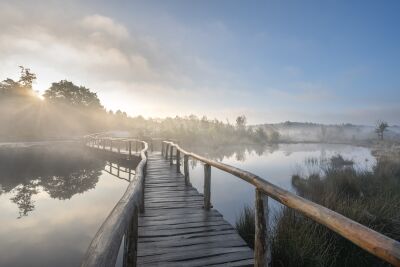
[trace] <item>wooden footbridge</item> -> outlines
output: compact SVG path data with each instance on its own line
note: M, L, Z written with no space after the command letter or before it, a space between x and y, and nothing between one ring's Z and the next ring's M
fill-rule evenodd
M281 203L324 225L365 250L396 266L400 266L400 243L324 207L295 195L274 185L251 173L222 163L213 161L193 153L184 150L173 142L163 141L161 153L148 152L148 143L139 140L107 137L100 135L85 136L85 145L91 148L139 162L135 170L134 178L130 182L125 193L104 222L92 241L81 266L114 266L120 252L123 256L123 266L268 266L271 260L267 229L268 213L268 196ZM244 180L255 186L256 225L254 251L249 248L236 231L211 204L211 167L217 168ZM204 196L191 186L189 176L189 158L196 159L204 164Z

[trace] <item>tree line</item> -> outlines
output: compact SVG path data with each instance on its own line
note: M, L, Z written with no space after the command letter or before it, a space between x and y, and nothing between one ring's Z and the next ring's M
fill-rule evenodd
M163 119L150 118L146 119L140 115L132 117L120 110L115 112L106 110L95 92L83 86L79 86L70 81L64 80L53 83L44 93L41 97L34 91L32 86L36 79L36 75L29 69L21 66L20 77L18 81L8 78L0 83L0 123L4 126L0 128L0 140L40 140L52 138L65 138L74 136L78 137L89 133L114 130L128 131L132 136L140 138L147 137L158 137L178 140L182 142L214 145L219 144L242 143L257 143L278 142L279 134L274 131L268 131L261 128L247 127L247 119L244 115L237 117L235 124L214 119L209 119L205 116L199 117L195 115L170 117Z

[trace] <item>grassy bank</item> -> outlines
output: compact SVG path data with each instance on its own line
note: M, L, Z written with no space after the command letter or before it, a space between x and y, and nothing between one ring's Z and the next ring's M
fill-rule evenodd
M372 171L361 171L349 161L339 157L335 157L326 162L310 161L319 166L319 170L304 177L297 175L292 176L292 183L296 191L300 196L313 201L337 212L396 240L400 240L400 166L397 162L387 159L378 160ZM272 248L273 266L390 266L354 245L325 227L285 207L277 215L272 225L271 238ZM254 229L254 222L243 217L254 216L247 208L238 222L248 222L237 224L238 230L242 237L249 243L254 242L249 238L251 229Z

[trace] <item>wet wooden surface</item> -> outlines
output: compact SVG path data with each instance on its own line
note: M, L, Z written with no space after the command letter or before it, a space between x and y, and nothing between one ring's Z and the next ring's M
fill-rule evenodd
M145 213L139 217L137 266L254 266L253 252L240 237L232 226L224 220L221 214L215 208L207 211L203 208L204 201L203 196L193 187L185 185L185 177L176 171L176 165L170 165L170 161L163 158L160 153L154 153L149 156L145 183Z

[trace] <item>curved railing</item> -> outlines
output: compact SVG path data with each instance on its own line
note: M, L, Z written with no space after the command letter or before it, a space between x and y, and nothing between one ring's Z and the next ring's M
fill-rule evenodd
M169 141L162 141L162 153L172 164L174 148L176 152L177 171L180 171L180 164L181 154L184 154L184 170L185 180L188 184L189 169L188 164L189 157L195 159L204 163L204 208L209 209L211 206L210 200L211 170L211 166L233 175L255 186L256 190L256 210L255 253L255 266L266 266L270 260L270 248L268 248L266 218L268 215L268 197L272 198L286 206L299 212L320 224L324 225L361 248L395 266L400 266L400 242L392 239L327 208L298 196L275 185L266 181L260 177L247 171L219 162L214 161L193 153L186 151L176 144Z
M118 138L104 137L94 134L95 135L85 136L84 141L87 146L119 153L124 155L124 147L128 156L132 158L132 143L136 146L140 145L141 149L139 155L141 159L135 170L135 177L128 186L127 190L103 223L93 239L87 251L83 261L82 266L114 266L117 258L123 237L125 236L124 257L124 266L134 266L136 263L138 217L138 213L144 212L144 181L146 173L147 157L148 144L142 141L126 138Z

